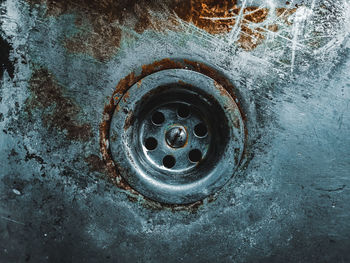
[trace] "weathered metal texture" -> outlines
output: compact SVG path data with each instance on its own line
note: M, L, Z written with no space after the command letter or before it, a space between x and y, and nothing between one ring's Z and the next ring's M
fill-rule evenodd
M113 179L119 182L124 178L135 189L152 199L163 203L178 204L190 204L214 193L230 179L239 165L244 149L244 144L246 132L240 110L230 93L234 93L232 85L228 86L227 90L215 80L194 70L180 68L163 70L159 67L159 71L142 78L124 92L123 96L113 96L119 98L112 116L107 115L101 127L108 127L109 135L102 133L101 138L102 153L111 152L111 156L104 156L111 165L116 164L112 169ZM200 122L197 116L184 120L175 115L178 102L186 103L202 117L210 128L211 137L209 141L205 139L197 139L191 134L196 123ZM167 146L165 141L166 127L180 123L189 133L189 142L180 149L175 150ZM143 142L144 132L149 129L153 137L157 138L159 151L155 153L144 151ZM208 155L201 163L191 164L187 157L188 152L193 147ZM165 116L164 125L160 127L149 123L153 110L160 107ZM179 162L171 169L166 169L159 159L167 155L174 156ZM172 63L180 65L185 63L179 61ZM188 61L189 65L196 63ZM224 85L229 82L225 79Z
M349 175L350 167L349 54L350 4L348 0L273 1L216 1L212 0L172 1L145 1L109 0L99 1L1 0L0 114L0 261L5 262L116 262L213 262L349 262L350 232L350 206ZM106 131L103 120L109 116L116 96L145 76L168 64L168 68L190 67L208 76L224 76L233 86L243 112L247 131L245 162L234 177L218 193L198 204L182 207L162 205L132 194L128 186L110 179L112 164L103 160L106 155L101 146L101 137Z

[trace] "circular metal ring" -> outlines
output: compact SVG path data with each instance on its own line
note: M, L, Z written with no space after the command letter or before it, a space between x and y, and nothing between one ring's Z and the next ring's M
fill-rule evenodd
M218 190L232 177L240 161L244 147L245 133L244 122L238 106L230 94L212 78L200 73L184 69L167 69L146 76L130 87L118 101L113 114L110 127L110 148L113 160L119 168L119 172L132 188L152 200L172 204L188 204L202 199Z

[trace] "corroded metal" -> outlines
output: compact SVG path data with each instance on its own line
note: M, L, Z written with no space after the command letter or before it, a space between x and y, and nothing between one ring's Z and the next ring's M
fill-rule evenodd
M245 130L244 124L240 110L228 91L214 80L193 70L175 69L160 70L141 79L141 84L134 84L120 97L111 121L109 138L103 138L106 147L111 150L111 157L116 165L117 173L131 185L137 191L149 198L163 203L178 204L188 204L198 201L220 189L233 175L237 169L244 150ZM207 123L210 136L203 138L194 135L194 127L203 121ZM170 136L172 140L175 135L184 137L184 141L178 141L181 145L172 145L169 149L164 136ZM158 141L157 148L149 151L143 142L151 136ZM180 103L188 106L190 111L186 119L182 117L178 110L182 108ZM152 117L158 113L162 117L160 123ZM125 129L126 123L130 123L130 119L134 120L131 125L127 124L128 129Z
M116 1L112 0L96 1L87 1L75 0L63 1L51 0L47 1L39 0L27 0L31 5L42 3L46 4L45 14L49 16L59 16L75 11L79 14L75 22L79 32L64 40L64 44L68 51L75 53L86 53L102 61L106 60L115 54L123 39L123 25L132 26L134 31L140 34L147 30L154 30L164 33L168 30L183 30L182 24L178 22L178 18L211 34L219 35L229 33L231 40L237 42L238 46L245 50L252 50L262 43L269 32L283 32L286 27L291 27L292 23L290 16L294 14L302 1L294 1L287 4L278 2L271 6L274 8L261 7L259 2L247 6L236 0L226 0L222 1L204 0L162 1L161 5L156 1ZM238 27L241 31L237 34L232 30ZM91 32L85 31L88 26L93 27Z
M204 74L214 80L216 85L217 90L223 94L227 94L235 100L235 104L239 108L241 107L235 93L235 89L229 81L225 77L215 70L202 63L190 61L191 60L178 60L164 59L148 65L143 65L141 73L137 75L133 72L121 80L118 84L112 96L109 104L105 107L103 120L100 127L100 142L101 152L108 168L111 179L115 182L117 186L127 190L136 196L139 194L133 190L121 175L124 169L115 165L111 155L109 137L114 138L116 137L110 135L110 130L111 128L110 123L115 113L121 111L121 107L118 107L120 101L127 102L125 94L128 99L128 89L135 85L139 88L142 84L142 79L148 75L172 69L184 69ZM134 120L132 111L129 111L124 126L124 130L130 127L130 123ZM247 130L243 127L244 136L247 137ZM245 117L241 110L239 110L244 122ZM238 125L234 120L233 124ZM181 209L182 205L177 208ZM239 159L235 162L238 163Z
M350 232L349 152L350 146L349 81L350 5L348 0L222 0L97 0L2 0L0 6L0 262L7 262L244 262L349 262ZM188 70L195 74L203 74L215 80L214 87L224 94L228 92L240 109L245 126L243 154L233 151L230 160L239 165L232 178L214 194L192 204L166 204L141 195L121 175L112 158L109 140L118 140L118 134L110 134L110 123L114 115L125 115L125 121L119 130L122 134L132 130L137 120L133 111L127 111L120 104L127 104L133 95L127 91L132 85L141 89L144 77L169 69ZM211 136L210 126L205 124L206 128L186 133L205 143ZM189 160L188 165L195 168L207 155L202 151L184 155ZM237 128L241 124L234 119L230 122ZM176 169L169 158L168 169ZM185 148L191 145L188 139Z

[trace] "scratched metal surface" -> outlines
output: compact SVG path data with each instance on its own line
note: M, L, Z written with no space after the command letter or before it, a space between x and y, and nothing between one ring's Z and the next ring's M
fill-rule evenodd
M297 1L206 1L202 0L174 1L146 1L108 0L98 1L8 0L0 2L0 45L0 258L1 262L282 262L350 262L350 256L350 74L350 4L348 0ZM224 74L236 88L247 119L248 138L245 162L236 174L218 193L195 206L176 208L150 202L117 185L111 180L100 150L100 130L104 108L108 103L118 82L133 71L164 58L193 60L211 66Z

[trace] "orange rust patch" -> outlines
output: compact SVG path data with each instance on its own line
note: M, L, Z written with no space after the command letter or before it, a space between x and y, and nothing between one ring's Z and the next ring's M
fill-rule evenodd
M133 124L135 119L134 118L133 112L131 111L129 112L124 125L124 130L125 130L129 129L132 124Z
M170 59L167 58L159 61L155 61L154 63L147 65L143 65L142 67L142 71L141 75L144 76L154 73L158 71L163 70L175 68L180 68L182 67L181 63L174 61Z
M90 155L84 159L86 163L87 163L89 167L89 171L92 172L96 172L105 173L106 171L106 167L104 161L100 159L100 157L94 154Z
M246 7L243 12L244 16L243 16L245 21L246 20L253 23L260 23L264 21L267 18L268 14L268 9L264 8L254 7Z
M215 34L219 34L226 33L230 32L231 28L235 23L235 16L239 13L239 9L236 5L236 1L223 1L209 0L205 1L201 0L191 0L191 12L190 16L191 18L191 22L200 28L210 33Z
M41 117L44 125L50 130L54 129L66 132L66 137L73 140L78 140L87 141L92 135L90 124L80 123L77 119L80 112L79 106L71 99L63 94L64 88L58 84L52 74L46 69L42 68L34 71L29 83L29 88L31 95L25 102L25 109L30 119L35 109L41 110Z
M214 81L214 86L219 90L221 95L224 96L228 96L228 93L227 92L218 82Z
M193 24L197 27L206 31L211 34L225 34L230 32L235 25L241 9L236 0L182 0L164 1L161 6L158 1L134 0L104 0L96 1L74 0L61 1L55 0L26 0L32 4L45 4L47 8L47 16L58 16L67 13L77 13L76 26L79 32L70 38L64 39L64 45L68 51L75 53L85 53L90 55L101 61L107 60L117 52L122 38L122 33L121 26L133 28L136 33L142 33L146 30L152 30L162 32L168 29L175 30L179 30L179 23L170 14L175 13L180 19ZM258 24L265 21L270 12L267 8L251 7L246 7L243 11L243 19L238 23L241 30L237 41L241 48L247 50L251 50L258 46L265 39L265 30ZM289 26L291 23L288 19L296 10L296 8L277 8L276 11L277 18ZM163 18L153 15L154 13L163 14ZM275 25L271 31L275 32L279 29ZM124 32L127 37L133 37L130 33Z
M128 88L132 86L134 84L135 80L135 73L133 72L131 73L120 81L118 84L116 88L116 91L113 97L117 97L120 98L124 93L127 90L126 87ZM119 95L116 95L117 94Z
M185 7L175 9L175 11L179 17L188 22L192 23L196 26L206 31L211 34L225 34L230 32L235 25L242 8L237 5L237 0L231 0L217 1L215 0L190 0L186 10L184 10ZM266 27L256 25L263 22L267 19L269 12L268 8L251 7L246 7L243 11L243 18L239 21L241 30L237 42L239 43L240 47L246 50L252 50L262 43L265 38ZM291 24L288 20L289 16L293 14L296 9L276 8L276 14L279 19L289 25ZM278 27L275 23L270 31L274 32L278 32Z
M286 23L286 24L291 25L292 23L288 20L290 16L296 12L297 8L293 8L289 9L285 8L276 8L276 13L277 17Z
M127 98L128 99L130 95L128 91L124 93L123 97L123 101L126 102L127 102Z
M267 28L268 30L273 32L277 32L279 28L277 24L271 24L273 25L269 25Z
M241 32L238 41L243 49L247 50L251 50L255 48L262 43L265 38L263 29L260 27L255 28L250 26L251 23L261 23L267 18L268 14L268 9L261 9L257 7L248 7L243 10L244 17L243 15L243 20L241 23Z
M243 25L242 24L241 31L242 32L238 41L243 49L248 50L252 50L262 43L265 38L263 29L262 28L252 29L250 27Z

